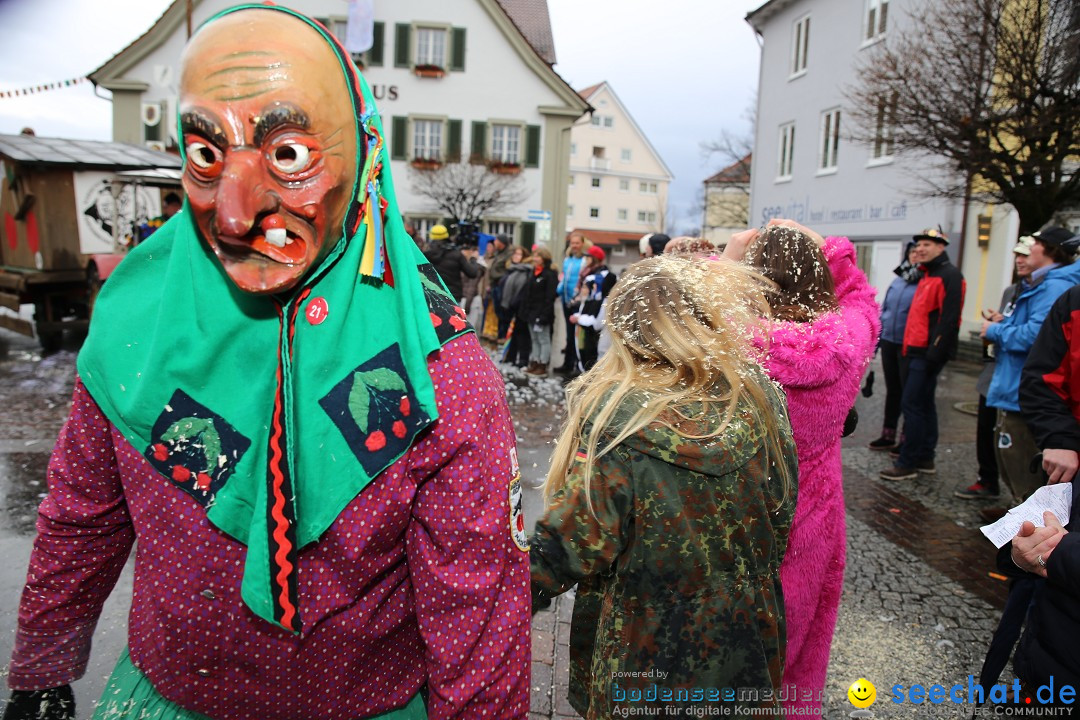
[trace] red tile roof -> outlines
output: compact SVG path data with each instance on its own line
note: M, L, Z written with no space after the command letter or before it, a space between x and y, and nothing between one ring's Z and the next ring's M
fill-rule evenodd
M623 231L611 231L576 228L566 235L568 239L571 234L580 234L597 245L604 247L615 247L624 244L631 244L636 246L644 233Z
M497 0L507 14L525 38L541 58L550 65L555 64L556 60L554 42L548 9L547 0Z
M589 86L578 91L578 93L581 97L587 101L592 94L604 84L603 80L602 82Z
M752 154L748 154L743 158L733 163L712 176L705 180L705 184L748 184L750 181L750 173Z

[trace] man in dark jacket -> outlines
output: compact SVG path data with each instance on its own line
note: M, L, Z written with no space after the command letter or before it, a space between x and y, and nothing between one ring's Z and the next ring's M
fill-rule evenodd
M934 455L938 438L938 426L935 399L937 377L946 362L956 357L960 321L966 286L961 271L951 264L945 250L949 240L940 230L928 229L912 237L916 244L915 257L923 274L912 302L904 332L903 355L905 383L901 403L904 418L905 436L894 467L881 471L880 476L887 480L914 479L920 471L931 475L935 472Z
M472 248L460 249L449 242L449 234L446 227L440 224L432 227L430 234L430 241L424 252L425 256L437 271L450 294L460 304L463 300L462 274L470 278L478 278L484 269L477 262L477 251Z
M1069 523L1063 526L1051 512L1044 513L1045 527L1037 528L1026 521L1017 536L999 552L999 567L1009 573L1045 578L1045 586L1035 596L1013 666L1025 689L1041 704L1054 704L1062 700L1055 692L1065 685L1080 686L1080 556L1080 533L1071 532L1080 514L1080 493L1074 488ZM1052 306L1030 352L1021 375L1019 398L1022 411L1043 457L1042 464L1051 484L1071 481L1076 473L1080 448L1080 285L1064 293ZM1051 681L1056 691L1046 691Z
M1052 483L1071 481L1079 466L1080 440L1080 284L1065 292L1051 308L1032 347L1022 372L1019 392L1021 410L1037 445L1043 451L1043 467Z

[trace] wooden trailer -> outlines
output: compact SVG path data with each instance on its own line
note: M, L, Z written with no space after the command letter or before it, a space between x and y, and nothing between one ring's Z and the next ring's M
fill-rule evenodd
M64 330L86 330L96 292L126 251L161 216L163 194L180 191L180 157L132 145L109 142L38 137L26 135L0 135L0 326L30 336L36 335L46 350L58 346ZM33 322L19 315L25 304L34 305Z

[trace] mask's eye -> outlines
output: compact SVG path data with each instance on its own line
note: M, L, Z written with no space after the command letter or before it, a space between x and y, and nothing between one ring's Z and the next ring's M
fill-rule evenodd
M278 172L287 175L294 175L307 170L313 159L313 153L305 144L295 143L285 143L274 148L270 152L270 159L273 166Z
M194 170L198 174L205 177L215 177L220 174L223 164L220 152L215 148L197 140L190 140L186 146L186 155L188 163Z

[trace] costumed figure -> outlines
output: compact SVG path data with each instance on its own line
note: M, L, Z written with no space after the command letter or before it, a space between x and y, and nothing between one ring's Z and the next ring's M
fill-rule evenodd
M577 584L570 640L569 703L586 719L622 717L636 708L684 716L693 692L693 707L770 708L777 714L784 657L785 619L779 573L797 497L795 452L782 394L758 364L751 342L752 326L766 309L761 280L737 265L663 256L636 263L625 271L607 299L612 346L596 365L568 386L568 418L557 443L545 490L548 508L537 524L531 551L534 603L540 605ZM719 688L759 688L756 696L722 700Z
M243 5L217 14L193 36L183 56L179 106L187 202L184 209L126 256L102 291L79 363L73 406L52 455L9 674L15 718L34 718L86 670L94 624L134 544L137 548L127 645L94 718L281 719L525 717L529 701L528 554L520 508L514 435L500 377L439 279L403 228L391 178L385 136L371 93L344 49L323 26L281 6Z
M727 246L735 253L749 241L744 260L779 286L770 297L773 319L767 332L756 339L766 353L765 368L786 392L799 463L799 497L787 552L781 567L788 632L784 683L788 708L818 708L821 704L831 644L842 590L846 550L846 538L841 449L845 421L854 404L864 372L874 352L880 328L875 293L857 264L853 243L842 237L825 238L790 221L772 221L761 235L751 229Z

